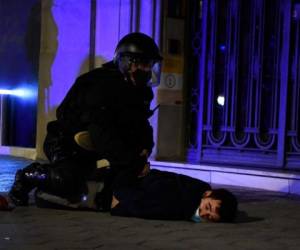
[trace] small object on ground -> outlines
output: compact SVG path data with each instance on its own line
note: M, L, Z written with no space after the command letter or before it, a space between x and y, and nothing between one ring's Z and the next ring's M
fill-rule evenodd
M12 205L11 207L8 201L7 198L1 195L0 196L0 211L10 211L13 209Z

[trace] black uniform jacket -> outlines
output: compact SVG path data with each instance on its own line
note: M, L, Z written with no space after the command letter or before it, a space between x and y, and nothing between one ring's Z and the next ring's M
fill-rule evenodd
M50 130L59 130L60 134L73 140L73 137L77 132L87 130L90 132L91 138L99 154L104 158L112 159L116 160L121 159L126 161L126 158L130 159L135 154L140 154L144 148L151 152L153 145L152 127L150 125L148 119L151 116L150 103L153 98L153 93L151 88L147 86L137 87L125 80L123 76L112 62L104 64L102 68L98 68L79 77L69 91L61 104L57 109L57 121L54 122L55 126L48 126L48 133L56 133Z
M144 218L149 219L156 219L189 220L194 214L199 205L204 192L211 189L209 184L200 180L180 174L156 170L151 170L147 176L133 180L122 176L118 179L116 181L113 193L115 197L119 200L119 204L110 211L112 215Z

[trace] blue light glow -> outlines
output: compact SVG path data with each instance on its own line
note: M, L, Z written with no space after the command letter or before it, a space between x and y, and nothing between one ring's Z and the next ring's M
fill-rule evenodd
M17 89L10 90L8 89L0 89L0 95L9 95L16 96L22 98L35 98L37 95L37 91L33 89L19 88Z
M226 48L227 47L223 44L222 43L219 47L219 49L223 52L225 52Z

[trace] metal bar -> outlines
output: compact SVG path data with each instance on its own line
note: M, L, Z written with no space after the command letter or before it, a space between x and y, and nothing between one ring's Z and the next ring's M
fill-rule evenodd
M96 0L91 0L90 17L90 40L89 59L89 70L90 70L94 69L95 65L95 57L96 51L95 53L96 47L96 28L97 8L97 4Z
M209 8L208 10L210 0L203 0L202 9L202 27L201 25L202 33L202 53L198 56L200 57L199 72L199 101L198 99L199 105L199 109L197 125L197 142L198 142L196 151L197 149L196 161L200 161L201 159L202 147L202 143L203 137L202 139L203 129L203 119L204 105L204 101L206 77L206 59L207 37L207 32L208 12Z
M281 36L282 51L281 52L281 61L280 66L281 70L280 89L280 94L281 92L280 98L279 119L278 138L278 142L277 165L279 167L283 167L285 163L285 152L286 142L285 144L286 136L286 117L288 85L288 70L289 60L290 38L290 33L291 7L291 1L280 1L281 14L284 18Z
M0 146L4 145L2 144L2 140L3 126L4 112L3 102L4 98L3 95L0 94Z

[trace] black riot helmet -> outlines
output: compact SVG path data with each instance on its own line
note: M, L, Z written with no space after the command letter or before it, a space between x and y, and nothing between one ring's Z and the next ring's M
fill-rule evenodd
M160 64L162 58L160 54L159 49L154 40L146 34L135 32L136 33L131 33L123 37L119 42L116 48L113 61L119 68L122 73L126 75L129 71L132 63L151 64L152 73L151 71L147 80L149 84L153 86L159 84Z

